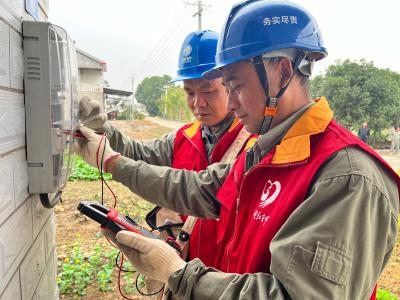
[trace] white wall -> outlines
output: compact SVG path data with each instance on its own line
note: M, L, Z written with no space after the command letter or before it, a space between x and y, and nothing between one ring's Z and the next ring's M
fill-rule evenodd
M25 121L23 79L23 54L21 28L21 18L32 20L31 16L26 13L24 7L25 0L0 0L0 300L7 300L29 299L39 300L58 299L58 292L56 280L55 225L54 211L42 207L38 196L29 195L27 191L28 181L25 148ZM39 20L47 20L48 0L39 0Z
M80 83L85 84L90 84L97 85L102 88L104 84L103 74L102 70L94 69L79 69Z
M104 97L103 88L104 84L103 71L98 69L79 69L80 94L80 96L87 96L97 101L101 104L102 108L104 108Z

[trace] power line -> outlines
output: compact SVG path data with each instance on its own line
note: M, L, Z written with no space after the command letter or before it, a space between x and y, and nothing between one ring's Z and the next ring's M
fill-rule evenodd
M169 52L169 48L175 43L180 42L181 36L181 32L184 31L186 32L188 26L191 21L189 18L185 23L180 26L174 33L174 37L170 39L164 43L162 47L156 55L152 57L152 58L147 64L147 66L157 64L160 60L165 58L167 52L168 53Z
M197 6L197 10L195 14L192 15L192 17L197 17L198 27L200 31L202 24L202 16L204 11L209 11L208 9L212 5L205 4L200 0L195 1L191 2L183 0L184 6L167 31L160 40L147 57L143 60L138 69L137 74L144 73L143 79L144 78L152 74L160 68L163 64L165 57L169 56L175 47L177 47L181 42L183 37L186 35L188 26L191 21L187 21L183 24L182 24L187 16L184 12L187 6Z
M149 54L142 62L138 69L139 70L141 71L143 67L148 66L154 58L155 57L159 55L160 48L162 48L165 43L172 37L171 35L176 29L180 22L184 21L183 20L186 16L184 12L185 11L185 7L183 7L166 32L158 42L151 52Z
M170 36L169 35L165 35L166 38L162 39L157 45L156 51L152 51L152 53L146 60L144 60L141 66L152 64L152 62L156 63L162 58L165 56L165 50L171 42ZM199 17L200 23L201 21L201 14L203 9L211 6L203 4L201 1L198 1L198 12L194 15L192 16L195 16L200 13ZM184 1L183 2L185 6L181 11L179 15L179 17L184 10L184 9L188 4L192 5L194 3L188 3ZM174 32L173 28L177 26L175 26L171 25L169 31L167 32ZM182 24L174 24L176 25L180 25L179 27L184 29L186 25L182 26ZM175 35L173 40L177 39L176 38L176 33ZM148 59L150 56L150 60ZM177 19L174 20L178 20L178 17ZM174 22L177 23L179 22Z
M165 61L165 57L169 57L174 49L177 49L182 42L183 38L187 35L187 27L182 27L183 30L182 30L178 33L177 38L173 41L176 43L172 43L164 50L164 55L160 56L158 60L155 63L153 67L150 72L147 72L144 74L149 75L154 74L154 72L158 70L163 64ZM193 20L191 24L193 24L194 26L194 24Z

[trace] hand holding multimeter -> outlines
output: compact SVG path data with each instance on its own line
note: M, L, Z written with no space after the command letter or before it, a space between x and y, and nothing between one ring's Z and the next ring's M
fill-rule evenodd
M79 202L78 208L81 212L99 223L103 229L108 229L108 232L104 232L105 236L114 241L119 242L115 245L120 248L140 273L159 282L167 283L170 276L175 272L183 268L187 263L179 257L180 249L175 247L177 244L172 240L164 242L151 232L141 226L129 217L119 215L115 209L108 209L97 203L87 201ZM113 235L118 232L117 236Z
M116 210L112 208L108 209L104 206L98 203L89 201L81 201L78 206L78 210L82 213L89 217L100 224L102 229L112 231L115 235L120 231L125 230L133 232L149 238L159 239L159 236L153 233L142 226L129 216L123 216L119 214ZM170 238L165 241L167 244L180 253L181 250L179 246L175 241L176 240Z

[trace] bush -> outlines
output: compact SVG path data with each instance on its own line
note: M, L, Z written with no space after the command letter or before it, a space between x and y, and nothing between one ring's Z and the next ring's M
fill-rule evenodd
M130 118L129 109L126 110L117 114L117 120L129 120Z
M133 111L132 114L132 118L131 116L130 109L128 109L122 112L117 114L117 120L129 120L134 119L143 120L145 117L146 116L142 113L137 111Z
M143 120L145 117L145 115L144 114L140 112L134 111L133 114L133 119Z

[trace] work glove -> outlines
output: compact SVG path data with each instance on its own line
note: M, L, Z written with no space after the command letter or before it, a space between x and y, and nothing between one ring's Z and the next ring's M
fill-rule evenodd
M79 119L83 125L92 129L98 132L105 132L105 124L107 121L107 113L103 112L100 105L98 101L92 99L87 96L83 96L79 102Z
M170 276L175 272L182 269L186 265L185 261L181 259L177 252L173 248L163 241L142 236L142 235L128 231L120 231L116 236L116 245L126 256L139 272L147 277L160 282L167 283ZM108 232L106 236L111 236Z
M102 171L107 172L107 164L110 159L115 157L120 156L120 153L116 152L110 147L109 142L105 135L99 135L89 128L82 126L78 128L84 137L85 138L77 138L72 147L72 151L76 153L82 157L87 163L96 168L101 168L102 166Z

